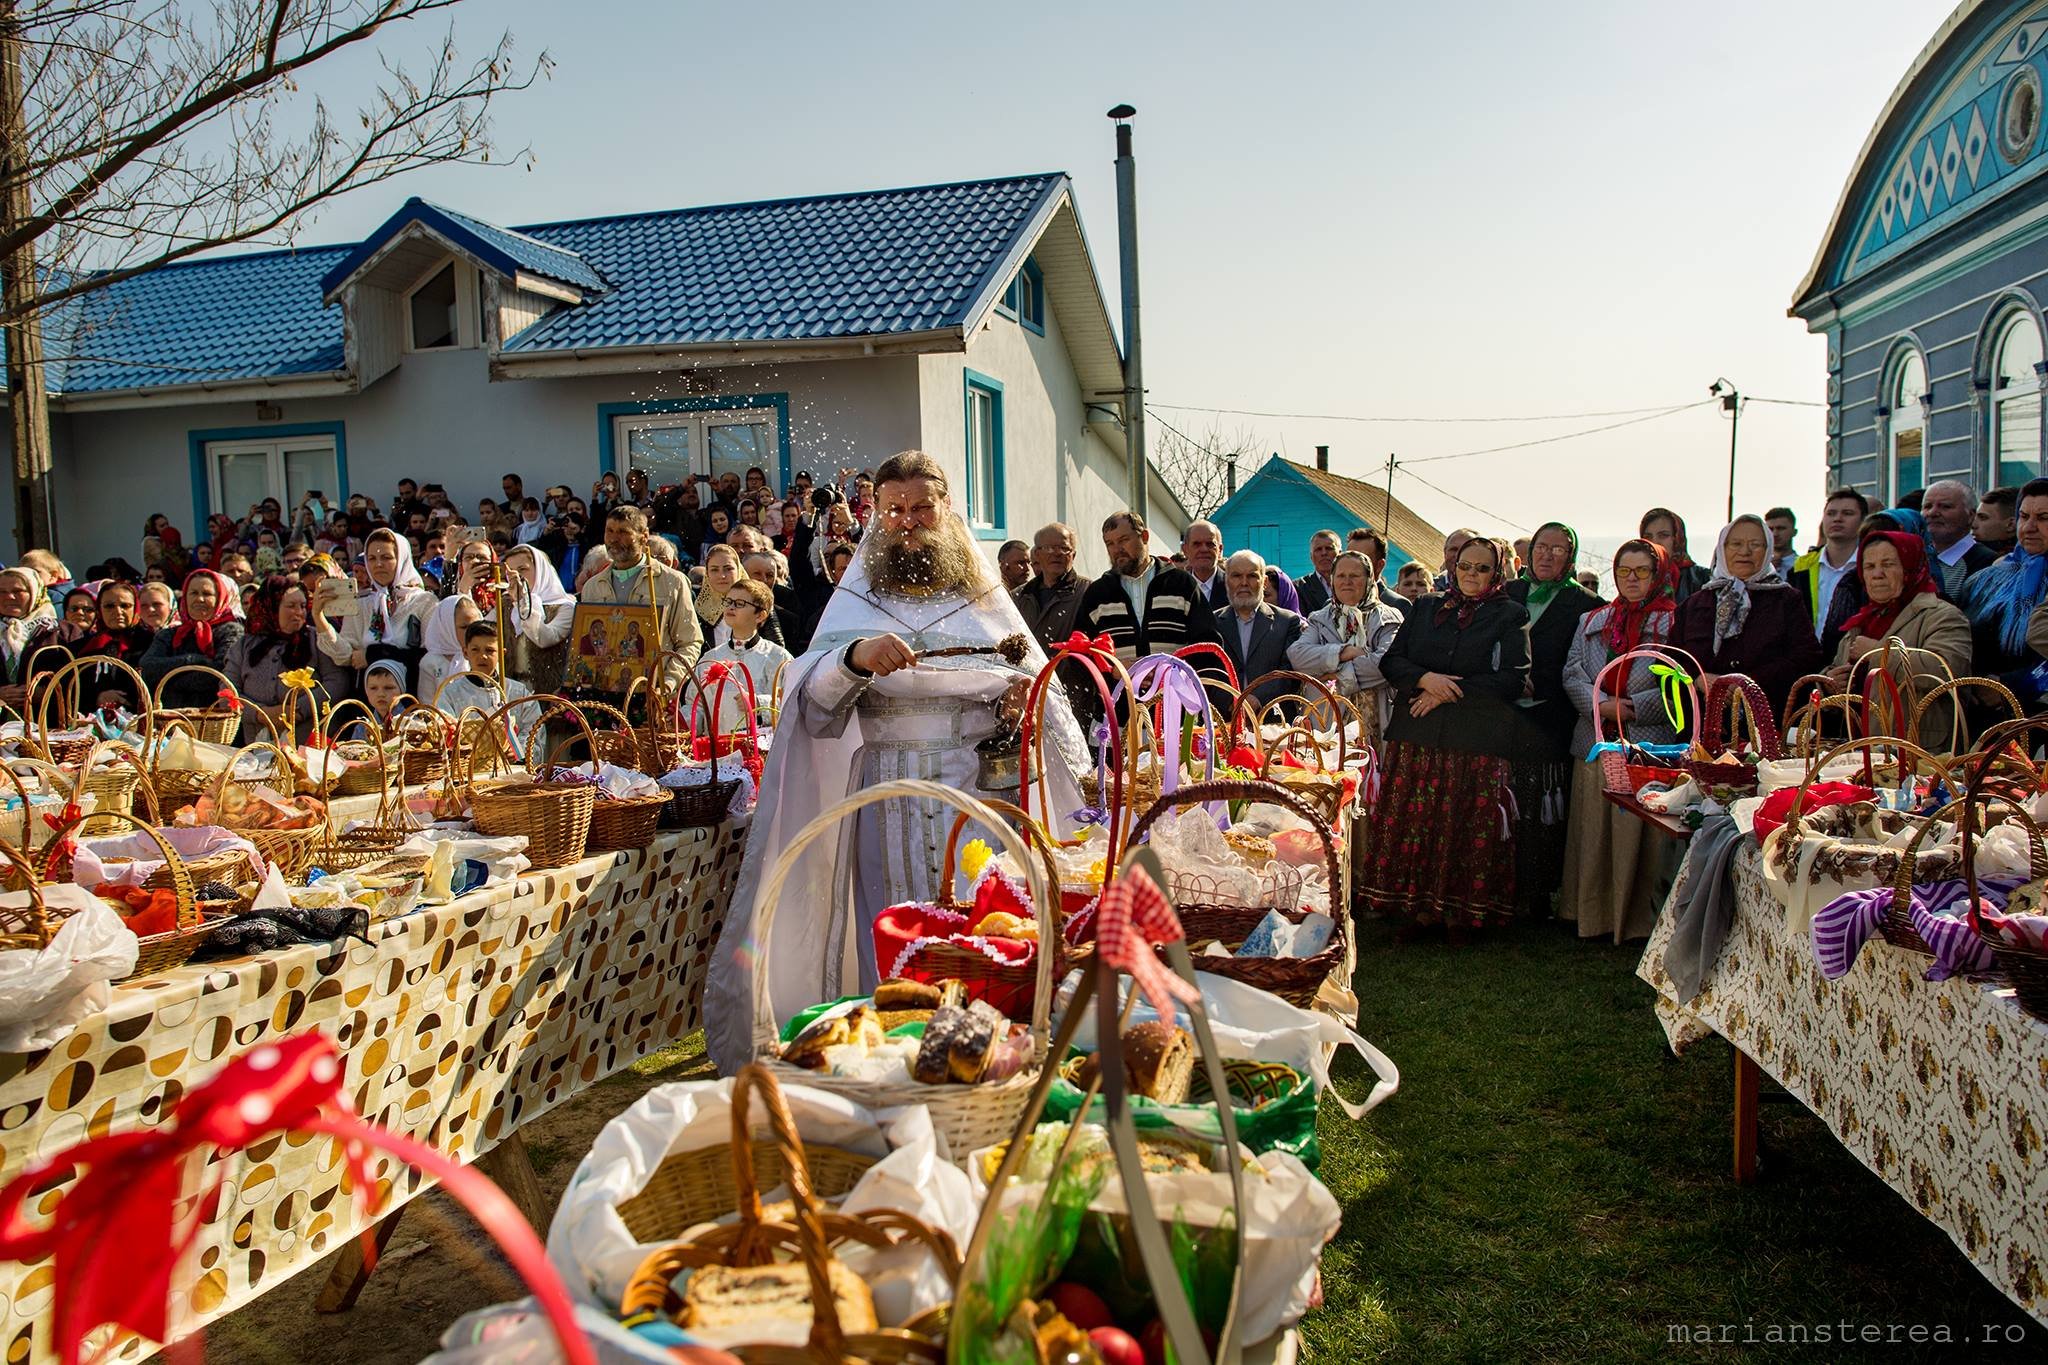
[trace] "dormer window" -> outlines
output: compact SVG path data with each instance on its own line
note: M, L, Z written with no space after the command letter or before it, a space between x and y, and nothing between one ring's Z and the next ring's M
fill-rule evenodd
M475 268L451 257L432 269L404 295L407 349L413 352L474 348L481 344L478 301L479 289Z
M1010 283L997 306L1000 312L1040 335L1044 335L1044 290L1042 273L1033 260L1028 259Z

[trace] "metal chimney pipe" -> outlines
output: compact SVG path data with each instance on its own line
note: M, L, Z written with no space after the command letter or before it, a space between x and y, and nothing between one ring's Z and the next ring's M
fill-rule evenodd
M1327 473L1329 469L1329 445L1317 445L1315 449L1316 455L1316 466L1319 471Z
M1118 198L1120 277L1124 349L1124 431L1127 449L1131 509L1149 519L1148 468L1142 371L1136 182L1130 120L1136 112L1132 106L1120 103L1106 113L1116 124L1115 172Z

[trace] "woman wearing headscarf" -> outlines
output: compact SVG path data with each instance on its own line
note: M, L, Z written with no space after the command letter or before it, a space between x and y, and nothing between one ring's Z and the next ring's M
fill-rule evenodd
M110 581L101 586L94 603L95 616L92 628L69 647L72 659L115 659L135 668L155 638L155 631L138 620L138 590L128 582ZM80 700L88 706L117 706L132 713L140 710L141 698L130 674L105 664L81 668L78 683Z
M2034 611L2048 599L2048 538L2044 538L2041 519L2027 512L2037 512L2048 493L2048 481L2035 481L2022 490L2015 548L1997 562L1967 580L1961 606L1973 625L1974 655L1972 674L2002 678L2025 698L2037 689L2019 685L2043 657L2028 644L2028 623Z
M1770 559L1770 536L1761 517L1742 513L1722 531L1716 547L1713 576L1704 589L1679 601L1674 640L1698 661L1702 697L1716 676L1735 672L1753 678L1767 695L1773 714L1781 714L1794 681L1817 668L1821 661L1819 646L1799 593L1779 577Z
M527 683L534 693L558 693L566 670L569 637L573 624L577 598L565 588L552 561L529 544L511 548L505 559L508 577L512 585L511 619L512 633L505 646L508 673Z
M1687 531L1683 519L1670 508L1654 507L1643 514L1639 524L1639 537L1657 543L1666 553L1665 567L1675 601L1682 602L1706 585L1711 576L1708 570L1695 563L1689 553Z
M0 702L19 712L25 706L33 659L47 646L55 643L58 626L56 611L45 589L39 573L17 565L0 571Z
M1645 538L1623 543L1614 558L1615 599L1580 618L1562 680L1577 717L1569 748L1574 759L1586 760L1594 740L1596 709L1600 714L1602 734L1643 743L1673 743L1680 737L1667 713L1650 657L1632 660L1623 679L1595 692L1606 666L1637 648L1670 641L1676 613L1663 547ZM1648 936L1678 860L1679 841L1605 800L1603 776L1599 764L1579 761L1573 776L1569 830L1558 909L1561 919L1575 921L1580 938L1611 937L1616 944Z
M1263 598L1268 605L1300 615L1300 603L1299 594L1292 580L1276 566L1269 565L1266 570Z
M357 597L356 615L338 630L322 616L315 616L320 648L329 658L360 670L379 660L391 660L404 670L406 690L417 695L419 662L425 654L424 635L426 621L437 601L426 589L414 562L409 541L386 526L372 532L365 543L363 568L371 586Z
M420 699L437 705L441 686L450 678L466 671L464 636L469 625L482 618L482 611L469 597L456 593L440 600L428 617L424 632L424 653L419 665Z
M1365 556L1348 550L1339 554L1330 571L1332 602L1306 617L1301 635L1288 647L1288 662L1293 669L1329 681L1334 690L1358 707L1368 731L1364 740L1377 748L1388 716L1387 686L1379 666L1406 618L1378 592ZM1331 728L1329 722L1316 715L1312 705L1310 717L1321 728Z
M304 589L292 579L273 577L259 587L250 612L248 625L228 674L242 697L276 722L281 722L287 689L283 674L309 668L325 696L318 697L319 704L330 704L348 694L352 681L352 672L318 649ZM315 707L302 697L296 708L294 741L302 741L311 733ZM270 728L246 717L241 737L244 743L275 737Z
M1447 591L1420 599L1379 666L1395 693L1384 747L1381 797L1362 834L1367 841L1356 899L1370 909L1407 918L1400 937L1410 941L1425 927L1444 924L1453 944L1463 944L1472 930L1508 921L1515 903L1515 866L1510 762L1517 721L1514 704L1524 696L1529 666L1528 611L1506 595L1510 552L1502 542L1476 537L1459 549Z
M200 665L227 674L233 668L234 656L244 633L239 592L234 584L219 573L206 569L194 569L184 581L180 624L160 630L137 666L154 689L175 669ZM218 699L219 683L203 674L188 673L180 675L162 694L161 701L166 708L207 708Z
M1517 746L1513 758L1517 821L1517 894L1524 913L1539 917L1549 916L1552 897L1560 885L1567 841L1569 797L1573 774L1570 746L1578 715L1565 689L1563 675L1582 618L1602 603L1576 581L1579 540L1573 529L1554 520L1538 527L1531 537L1525 575L1507 585L1507 595L1529 611L1531 664L1528 691L1520 706Z
M1846 621L1828 676L1838 688L1860 687L1869 670L1856 667L1867 656L1878 655L1902 694L1924 694L1947 679L1971 674L1972 642L1970 622L1958 607L1945 600L1929 563L1926 544L1917 536L1904 531L1871 531L1859 542L1857 573L1865 588L1866 604ZM1916 734L1911 731L1912 715L1888 715L1882 706L1866 714L1863 732L1911 739L1935 753L1953 751L1954 708L1950 697L1931 706Z

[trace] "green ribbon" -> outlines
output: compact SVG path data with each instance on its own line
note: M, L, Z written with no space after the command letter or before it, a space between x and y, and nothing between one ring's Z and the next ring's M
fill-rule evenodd
M1690 675L1678 666L1662 663L1652 663L1650 669L1652 676L1658 679L1660 692L1667 718L1675 732L1682 733L1685 726L1683 702L1686 688L1694 682Z

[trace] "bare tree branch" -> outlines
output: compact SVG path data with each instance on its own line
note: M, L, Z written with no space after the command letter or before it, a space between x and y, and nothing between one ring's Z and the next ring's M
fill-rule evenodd
M1208 518L1227 500L1230 492L1230 463L1235 460L1239 477L1248 477L1260 459L1264 445L1257 433L1246 427L1227 432L1214 420L1206 430L1195 429L1184 433L1157 419L1160 431L1154 443L1153 463L1182 505L1195 518Z

